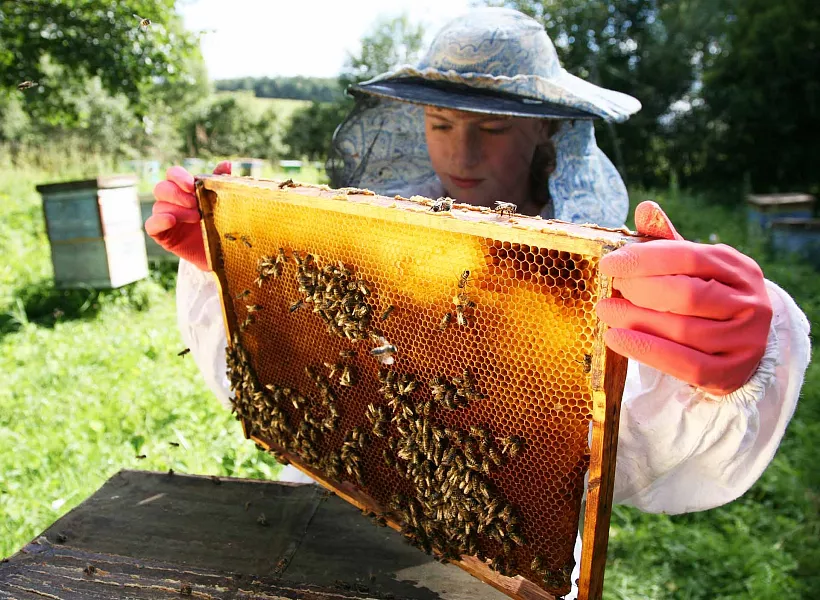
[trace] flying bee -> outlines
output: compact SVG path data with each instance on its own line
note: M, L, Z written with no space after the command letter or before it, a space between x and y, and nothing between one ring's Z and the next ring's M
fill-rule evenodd
M441 320L439 324L439 330L445 330L448 326L452 319L452 314L448 312L446 313L445 313Z
M27 80L22 82L17 85L17 89L20 91L24 91L33 87L40 85L36 82L28 80Z
M300 299L289 306L289 312L292 313L298 310L303 304L303 300Z
M184 356L190 352L190 348L185 348L176 355L181 356L179 357Z
M351 387L356 384L356 380L355 373L353 367L346 365L343 369L340 378L339 384L345 387Z
M495 205L494 212L496 212L501 216L505 215L510 216L517 212L517 205L512 203L499 201L495 201Z
M389 305L385 311L383 313L380 318L381 321L385 321L392 313L395 309L395 306L391 305Z
M434 201L430 207L430 211L436 212L451 211L454 200L448 197L441 197Z
M239 293L236 297L236 299L244 299L248 297L251 293L250 289L246 289Z
M235 235L231 233L225 233L224 236L225 239L229 241L236 241L237 239Z
M152 22L150 19L141 17L139 15L133 14L133 15L139 22L140 27L144 30L148 29L151 26Z
M592 356L589 354L584 354L584 358L583 362L576 359L575 358L574 362L582 363L584 366L584 373L589 373L591 370L591 366Z

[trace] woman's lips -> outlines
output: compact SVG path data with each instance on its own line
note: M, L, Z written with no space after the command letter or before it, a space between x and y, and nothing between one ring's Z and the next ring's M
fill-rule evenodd
M454 185L458 187L463 189L472 188L480 184L484 179L468 179L460 178L450 175L450 178Z

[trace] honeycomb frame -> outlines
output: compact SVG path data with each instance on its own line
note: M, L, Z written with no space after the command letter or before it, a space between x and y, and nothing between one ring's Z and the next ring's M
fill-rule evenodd
M369 514L375 521L400 531L415 545L459 566L513 598L559 598L570 591L574 544L582 517L584 524L578 599L601 598L611 509L619 414L627 361L603 344L604 324L595 317L594 302L613 294L609 279L597 272L597 261L606 253L639 239L628 232L499 213L488 209L421 198L382 197L367 191L224 176L204 176L195 182L207 254L218 285L229 344L228 359L235 406L246 436ZM587 475L586 504L581 502Z

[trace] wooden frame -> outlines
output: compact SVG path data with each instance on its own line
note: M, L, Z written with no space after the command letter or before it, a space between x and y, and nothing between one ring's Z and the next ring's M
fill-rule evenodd
M295 206L377 219L393 219L406 225L437 228L489 237L498 236L501 230L513 232L519 242L546 247L552 242L563 250L599 256L638 239L625 230L616 230L548 221L516 215L507 219L500 219L488 209L459 205L445 215L430 212L430 200L379 197L362 190L332 190L324 186L299 186L295 189L284 188L281 182L250 180L220 176L197 179L197 194L202 212L207 254L222 296L223 314L229 341L239 332L237 315L232 310L234 299L228 292L228 284L221 257L222 240L214 222L214 215L220 208L220 194L231 197L251 195L258 201L285 202ZM591 358L592 422L583 539L578 599L592 600L601 598L614 482L620 401L626 374L627 359L608 350L601 341L605 325L599 321L596 327L596 349ZM247 423L242 421L245 434L267 450L274 450L301 471L361 509L380 513L380 508L372 499L348 482L340 483L329 478L293 454L271 444L270 440L252 433ZM513 598L542 598L548 600L555 597L535 584L519 576L513 578L501 576L483 562L473 557L462 556L459 566ZM613 294L608 278L597 274L600 297L609 297ZM388 518L388 524L395 529L401 529L399 522Z

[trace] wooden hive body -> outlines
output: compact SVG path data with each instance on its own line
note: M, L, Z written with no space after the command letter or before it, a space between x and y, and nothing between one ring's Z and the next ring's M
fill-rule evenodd
M101 177L97 179L36 186L42 196L46 228L51 247L55 286L63 288L79 287L116 288L146 278L148 271L145 243L143 236L141 215L136 186L137 176L123 176Z
M596 270L600 256L635 239L623 232L499 214L461 204L448 211L433 211L429 199L384 198L363 190L342 190L215 176L196 181L208 253L221 289L235 406L247 435L348 500L405 533L410 540L449 559L513 597L546 598L568 593L586 475L590 477L585 509L579 599L600 598L612 496L619 409L627 360L609 351L602 342L603 325L594 314L595 301L611 295L610 281Z

